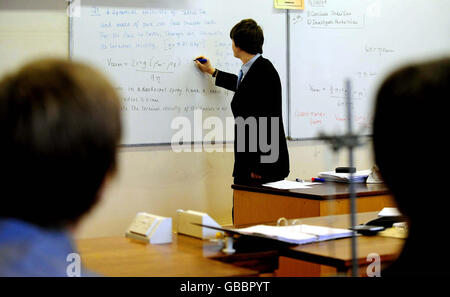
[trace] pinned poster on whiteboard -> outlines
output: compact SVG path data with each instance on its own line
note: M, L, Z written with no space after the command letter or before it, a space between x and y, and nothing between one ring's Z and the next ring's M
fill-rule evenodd
M277 9L296 9L303 10L304 8L304 0L274 0L274 7Z

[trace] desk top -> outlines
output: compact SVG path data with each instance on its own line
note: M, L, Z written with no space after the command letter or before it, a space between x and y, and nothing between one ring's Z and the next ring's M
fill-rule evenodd
M168 244L152 245L124 237L109 237L78 240L77 244L84 267L103 276L146 277L220 277L243 276L258 276L257 271L221 262L212 258L223 255L220 251L221 247L215 244L195 238L174 234L172 243Z
M254 192L302 198L318 200L326 200L331 198L338 199L350 198L349 184L332 182L326 182L321 184L313 185L307 189L300 189L282 190L263 186L241 185L233 184L231 189L237 190ZM355 186L356 196L359 197L381 195L390 195L390 192L385 184L376 184L356 183Z
M335 240L295 246L284 251L281 255L320 264L328 265L343 270L350 268L352 264L351 247L351 238L344 238ZM373 253L377 253L380 257L381 262L390 262L395 260L402 250L405 240L403 239L375 236L357 236L357 255L360 265L368 264L366 259L369 254ZM340 215L324 217L305 218L300 220L301 224L306 224L342 228L348 228L350 225L350 215ZM377 217L377 212L370 212L366 213L356 213L356 223L361 224L365 223Z
M351 267L351 239L347 238L290 247L277 251L264 250L251 253L239 253L229 256L222 253L220 245L187 236L174 234L172 244L152 245L124 237L109 237L78 240L77 244L83 264L86 268L101 275L110 276L185 277L219 277L242 276L256 276L260 273L274 271L278 266L272 262L278 261L278 256L283 256L335 267L342 271ZM370 253L377 253L383 262L393 261L400 253L405 241L404 239L390 238L378 236L359 236L357 240L358 246L357 254L361 265L367 264L366 259ZM342 228L347 228L350 224L349 214L323 217L303 218L297 223ZM378 212L357 213L357 224L365 223L376 217Z

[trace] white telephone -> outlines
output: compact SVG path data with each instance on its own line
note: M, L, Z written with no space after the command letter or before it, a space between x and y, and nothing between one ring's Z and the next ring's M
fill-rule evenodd
M144 212L139 212L129 227L125 234L126 237L132 238L151 243L152 244L157 244L168 243L172 242L172 218L163 217L146 213Z
M195 225L193 223L215 227L221 228L221 226L207 214L202 212L190 210L185 211L180 208L177 212L177 217L178 221L177 228L177 232L181 234L185 234L191 236L204 239L208 239L215 238L217 231L212 229Z

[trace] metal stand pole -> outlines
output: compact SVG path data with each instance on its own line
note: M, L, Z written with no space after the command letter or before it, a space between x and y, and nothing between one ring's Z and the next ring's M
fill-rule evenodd
M347 125L348 131L346 135L338 136L330 136L323 134L319 135L319 139L326 141L330 143L334 151L337 151L343 147L349 148L349 166L354 168L354 148L362 144L359 140L358 136L353 134L352 120L351 85L349 79L345 83L347 93L346 94L347 116ZM356 225L356 197L353 177L353 173L350 173L350 179L349 183L351 212L350 217L350 224L353 229ZM352 261L352 276L357 278L358 272L357 243L356 231L352 231L351 245Z
M351 217L351 226L353 229L356 225L356 219L355 215L356 211L356 201L355 188L353 180L353 173L350 173L350 182L349 186L350 190ZM349 80L347 80L346 83L347 97L346 95L347 103L347 121L348 135L351 136L353 135L352 121L351 100L351 85ZM358 271L357 248L357 242L356 231L352 231L351 249L352 251L352 276L354 277L358 276ZM354 167L354 154L353 150L354 148L353 144L348 146L349 152L349 167Z

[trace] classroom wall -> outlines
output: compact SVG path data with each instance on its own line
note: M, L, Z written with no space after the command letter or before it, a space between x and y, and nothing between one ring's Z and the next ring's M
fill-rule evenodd
M189 209L207 212L220 224L231 224L232 192L231 185L232 181L233 153L227 152L174 153L169 146L121 148L118 157L119 165L117 174L106 183L101 200L91 212L85 216L76 233L76 238L84 238L106 236L122 236L136 213L140 211L174 217L174 228L176 223L176 209ZM16 4L24 1L15 1L15 5L0 4L0 76L31 59L49 55L68 58L68 21L66 13L60 1L48 1L52 5L37 7ZM315 141L289 142L289 151L291 162L291 173L289 178L311 178L321 171L329 170L337 166L347 166L347 151L342 151L338 154L333 154L326 144ZM357 169L370 169L373 161L370 144L356 150L355 158ZM58 2L56 9L52 4Z

